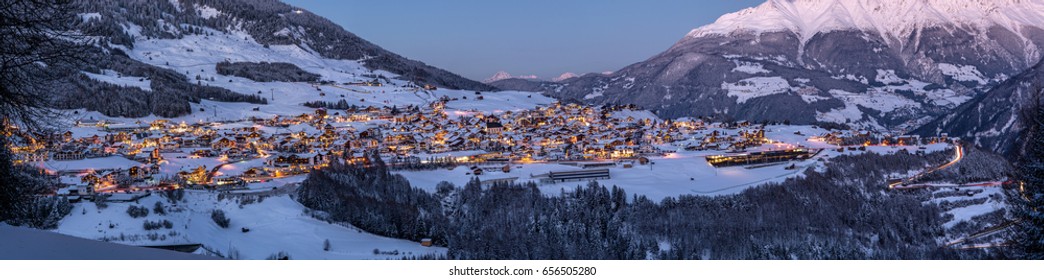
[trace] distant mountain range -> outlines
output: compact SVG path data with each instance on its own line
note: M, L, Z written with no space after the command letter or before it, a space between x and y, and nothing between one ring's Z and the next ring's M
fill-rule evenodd
M484 83L491 84L501 81L514 79L535 81L538 82L544 80L535 75L530 75L514 76L507 72L503 71L499 71L489 78L483 80ZM555 82L560 82L572 78L579 77L574 73L570 72L566 72L556 77L550 79L550 81Z
M534 75L514 76L504 71L499 71L482 82L489 84L493 82L510 79L527 79L534 80L539 78Z
M541 82L503 81L492 84L503 89L539 90L558 98L593 104L614 104L633 103L654 111L662 117L702 116L728 120L787 121L794 123L837 123L862 128L902 132L912 130L949 113L1037 63L1044 47L1044 0L957 1L927 0L891 0L873 1L851 0L772 0L755 7L724 15L712 24L695 29L666 51L608 75L587 75L559 83Z

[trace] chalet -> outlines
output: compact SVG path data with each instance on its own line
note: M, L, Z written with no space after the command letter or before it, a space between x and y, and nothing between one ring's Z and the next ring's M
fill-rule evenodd
M59 151L52 154L51 159L61 161L74 160L82 160L87 156L83 152L75 150L62 150L64 151Z
M376 139L372 138L361 138L350 141L350 148L357 149L372 149L377 148L379 143Z
M201 150L196 150L191 153L191 155L199 157L212 157L216 155L212 150L206 149L199 149Z
M486 122L485 129L484 131L488 134L499 134L503 132L504 128L504 126L499 122Z

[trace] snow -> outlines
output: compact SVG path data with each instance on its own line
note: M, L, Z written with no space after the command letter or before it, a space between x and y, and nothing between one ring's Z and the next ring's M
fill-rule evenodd
M183 253L166 250L129 246L118 244L85 239L35 229L14 227L0 222L0 240L18 242L0 242L0 260L206 260L214 258L207 256Z
M987 80L975 66L969 65L964 65L962 66L944 63L939 63L938 66L939 70L945 75L949 76L955 80L965 82L975 82L981 85L987 84Z
M485 83L489 83L497 81L516 78L521 79L530 79L530 80L539 78L535 75L514 76L504 71L499 71L489 78L483 81Z
M804 170L785 170L783 165L773 166L749 170L743 167L731 167L716 169L708 165L704 157L717 152L681 152L662 157L649 158L656 164L643 166L637 164L632 168L624 168L620 165L610 168L611 179L597 181L606 186L619 186L631 194L643 195L657 201L667 197L675 197L679 195L720 195L737 193L747 188L768 182L781 181ZM447 181L459 186L465 185L472 176L467 174L471 168L461 166L451 170L405 171L397 172L407 178L414 186L434 193L436 184L442 181ZM583 170L579 167L550 163L535 163L533 164L513 165L510 173L494 172L486 172L476 177L482 180L517 177L519 182L531 181L539 182L530 176L552 172ZM544 194L554 195L564 191L568 192L578 185L583 186L586 182L539 183L539 188Z
M888 92L870 91L866 93L853 93L841 90L830 90L829 93L833 96L845 102L846 106L849 104L861 106L879 111L883 113L891 112L903 108L918 108L922 105L916 102L898 94Z
M944 227L949 228L963 221L969 221L975 217L1006 209L1007 205L1000 199L995 199L991 197L1001 198L1005 196L1003 188L999 187L961 187L962 190L975 189L983 190L971 196L952 196L932 199L932 201L937 203L946 202L956 202L966 200L973 200L977 199L988 198L987 202L952 209L946 212L953 215L953 219L943 224ZM950 191L950 189L938 189L937 191Z
M758 6L723 15L713 23L692 30L688 36L697 37L728 34L739 31L758 33L782 31L790 31L800 36L802 42L806 42L817 34L840 30L861 30L876 33L889 40L897 39L898 44L923 28L944 24L954 26L968 27L975 31L985 33L991 27L998 26L1019 35L1025 26L1044 27L1044 0L985 0L963 1L941 0L884 0L878 1L846 0L770 0Z
M135 203L112 203L104 210L97 209L94 203L76 203L71 215L63 219L55 232L84 238L95 239L110 238L114 242L132 245L202 244L208 248L227 254L232 249L238 250L243 259L262 259L281 251L286 252L294 259L382 259L429 254L445 254L446 248L423 247L417 242L383 237L359 231L353 228L321 221L304 214L306 208L286 195L271 196L259 202L242 206L232 199L218 200L216 193L186 190L186 200L173 207L165 198L155 195L141 199L140 206L151 208L159 200L168 206L168 215L159 215L152 212L146 218L133 218L126 214L126 209ZM222 209L231 221L231 225L228 229L218 227L210 217L211 209ZM164 219L172 221L174 228L149 231L143 230L143 221L159 221ZM373 254L374 249L401 252L398 256ZM151 241L145 236L153 232L165 237L161 240ZM329 239L332 246L330 251L323 251L323 241ZM240 232L243 227L251 229L246 233Z
M977 204L969 206L956 208L946 212L954 215L954 219L943 224L943 227L950 228L962 221L968 221L975 217L996 211L1005 209L1004 205L997 203L988 202L983 204Z
M660 120L655 114L650 111L646 110L621 110L619 111L615 111L611 114L611 118L616 119L625 120L629 117L633 118L635 122L645 119L656 120Z
M273 32L273 35L278 36L285 37L289 37L291 33L291 31L287 28L283 27L285 28L280 29L279 31Z
M120 24L121 26L127 34L136 38L142 36L141 31L142 31L142 27L130 22L125 22ZM121 46L117 48L119 48L123 49L126 53L126 48Z
M755 77L742 80L736 83L722 83L722 89L727 90L729 96L737 97L737 103L743 103L750 99L765 96L784 93L790 90L790 86L788 82L781 77Z
M204 100L199 104L191 104L192 114L170 119L177 122L184 121L190 123L220 121L237 121L251 117L268 118L278 115L285 116L313 112L313 108L302 106L304 102L315 101L337 102L343 99L351 105L380 107L389 106L426 105L443 97L457 99L447 103L447 109L465 111L497 112L508 110L528 109L553 103L555 99L531 92L507 91L483 93L483 100L477 100L474 91L445 89L427 90L405 87L410 82L394 79L397 75L384 71L371 71L364 66L362 61L329 59L321 57L312 50L294 45L272 45L266 48L244 32L225 33L217 30L207 30L214 36L198 35L187 35L180 39L146 39L139 35L134 48L125 50L132 59L185 74L186 78L194 81L197 75L207 80L200 82L205 85L225 88L242 94L257 95L269 99L269 104L262 105L256 104L220 102ZM272 82L257 82L243 78L215 74L215 65L222 61L245 62L284 62L296 65L306 71L320 75L323 80L333 81L338 84L319 85L308 83ZM117 123L131 123L139 119L132 119L107 117L95 112L88 112L74 117L84 120L104 120ZM108 82L130 85L137 81L132 78L117 78L111 73L91 77ZM377 74L389 78L380 86L367 86L345 85L343 83L371 81ZM140 34L140 26L123 26L132 34ZM143 121L160 119L154 116L139 118ZM147 83L135 85L148 87Z
M951 89L936 89L938 90L925 91L923 94L931 104L948 108L955 108L973 98L970 94L966 95L959 94Z
M732 60L736 65L736 67L730 71L735 72L739 72L751 74L771 73L771 71L764 69L762 64L754 62L750 62L737 60Z
M875 81L886 84L886 85L893 84L900 84L906 81L905 80L897 76L894 70L889 70L877 69L877 74L875 78Z
M180 171L190 171L198 167L203 166L207 171L219 165L225 163L217 158L207 157L194 157L188 154L182 153L163 153L164 159L160 164L160 173L162 174L173 175Z
M86 22L92 20L100 20L101 18L101 14L96 12L91 12L93 13L81 13L77 14L81 21Z
M201 5L195 4L197 5L194 5L200 16L205 19L208 19L216 17L222 14L222 12L214 8L205 5Z
M104 131L100 128L91 126L92 127L83 127L73 126L67 128L66 131L71 132L73 138L80 138L97 136L101 137L109 133Z
M766 131L766 137L780 143L763 145L749 151L775 150L799 146L815 149L824 149L816 158L793 162L798 168L794 170L786 170L787 163L749 169L743 166L715 168L706 163L705 157L709 155L721 155L724 151L685 151L679 147L668 145L660 147L676 151L660 157L651 157L652 165L635 165L631 168L623 168L622 163L609 168L611 179L597 181L602 185L620 187L630 194L643 195L656 201L681 195L706 195L710 196L736 194L750 188L773 182L779 182L802 175L806 169L819 167L818 158L830 158L844 154L849 155L864 153L892 154L904 149L911 154L921 150L919 146L870 146L864 151L852 151L836 152L836 146L809 137L809 135L823 135L827 130L810 126L769 126ZM485 180L518 177L518 182L534 181L544 195L557 195L587 184L586 182L541 183L531 175L545 174L550 171L568 171L583 170L579 167L549 162L539 162L524 164L512 164L511 172L492 171L476 176L481 180ZM413 186L433 193L438 182L446 181L461 187L475 176L467 174L471 168L462 166L451 170L396 171L409 180ZM926 152L943 151L951 146L941 143L924 146Z
M859 82L863 84L869 84L869 82L866 77L861 76L857 76L853 74L845 74L843 75L836 75L831 77L834 79L840 80L842 79L854 81Z
M836 109L832 109L827 112L821 112L817 113L817 120L825 122L842 123L852 123L862 119L863 117L862 112L856 106L846 103L844 108Z
M831 98L813 94L802 94L800 96L804 102L809 103L809 104L823 100L828 100Z
M629 194L643 195L655 201L668 197L676 197L680 195L722 195L735 194L749 188L772 182L778 182L801 175L805 169L817 165L816 159L794 162L799 168L792 170L784 169L790 163L750 169L744 166L717 168L711 166L705 161L705 156L725 154L725 151L685 151L679 147L672 147L678 151L663 156L649 158L656 164L646 165L634 164L633 168L623 168L623 164L618 164L614 167L608 167L611 179L597 181L602 185L622 187ZM477 177L482 180L518 177L518 182L532 181L538 183L538 188L546 195L554 195L570 191L578 185L583 186L588 182L541 183L531 176L550 172L583 170L579 167L548 162L539 162L526 164L512 164L512 169L508 174L500 171L485 172ZM811 141L805 136L793 134L799 131L806 135L821 135L827 131L809 126L769 126L766 134L767 138L791 144L768 144L750 151L773 150L801 145L811 148L837 148L826 143ZM451 170L396 171L409 180L413 186L433 193L438 182L447 181L459 187L465 185L472 177L469 167L462 166ZM899 149L892 147L881 147L875 152L888 153ZM823 155L830 154L824 150ZM669 145L662 148L673 148ZM909 149L916 150L916 146Z
M67 171L90 170L121 169L128 169L135 166L142 166L141 163L119 156L110 156L112 157L90 158L79 160L71 160L65 161L49 160L42 163L47 170L56 171Z
M107 69L102 71L102 74L98 74L87 72L82 72L92 79L107 83L127 87L137 87L147 91L151 91L151 80L144 77L128 76L124 76L112 70Z
M175 8L178 12L182 12L183 11L179 0L168 0L171 5L175 7Z
M562 74L557 77L551 79L551 81L555 82L559 82L568 79L578 77L578 75L574 73L570 72L567 72Z
M605 90L606 88L607 90L607 85L603 85L601 86L593 87L592 89L592 93L585 95L583 99L585 100L592 99L600 97L602 97Z

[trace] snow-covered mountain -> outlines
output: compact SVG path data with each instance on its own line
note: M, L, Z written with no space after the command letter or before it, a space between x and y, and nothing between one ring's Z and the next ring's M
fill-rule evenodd
M988 33L992 28L1000 28L1013 33L1025 42L1031 42L1021 32L1025 26L1037 26L1044 21L1044 4L1038 1L1008 0L908 0L896 1L864 0L772 0L759 6L724 15L712 24L695 29L687 36L696 37L726 35L739 31L766 32L788 31L798 34L803 42L811 40L815 35L828 33L832 31L859 30L875 33L894 44L905 44L905 39L924 29L951 26ZM1031 48L1026 52L1037 52Z
M61 93L54 105L62 109L97 111L109 116L134 117L156 116L171 117L188 115L203 100L265 104L287 92L275 92L279 89L291 90L295 93L314 92L319 89L312 84L358 84L391 86L387 88L351 89L357 92L389 91L411 86L418 88L430 85L442 89L489 91L495 88L390 52L357 36L328 20L304 10L273 0L181 0L159 1L108 0L94 1L78 0L75 5L78 15L74 28L86 35L93 48L88 51L88 63L76 66L85 74L73 77L51 88ZM365 100L356 98L358 105L366 106Z
M1026 71L1008 80L989 91L962 105L949 115L940 118L920 128L917 132L926 135L937 135L944 133L970 141L978 145L1004 154L1017 155L1022 149L1021 139L1028 126L1027 119L1036 108L1044 105L1044 69L1044 59L1040 63Z
M483 83L488 83L486 84L492 83L498 81L510 79L521 79L534 80L539 78L535 75L530 75L514 76L509 73L505 71L499 71L489 78L483 80Z
M554 82L559 82L572 78L578 77L579 76L574 73L570 72L566 72L550 80Z
M489 78L488 78L482 81L485 83L489 83L502 80L509 79L513 78L514 77L510 74L504 71L499 71Z
M809 123L825 122L844 123L860 127L904 131L915 128L953 109L1039 61L1044 47L1044 0L956 1L924 0L772 0L758 6L722 16L716 22L693 30L665 52L607 75L591 75L569 80L547 92L553 96L595 104L632 103L654 110L663 117L711 116L723 119L770 120Z

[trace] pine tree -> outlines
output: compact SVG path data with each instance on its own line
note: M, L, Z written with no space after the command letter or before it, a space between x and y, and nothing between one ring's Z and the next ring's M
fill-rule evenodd
M1024 153L1016 166L1016 182L1018 186L1019 193L1008 196L1012 198L1013 212L1018 222L1015 225L1014 245L1021 257L1029 259L1044 259L1044 106L1038 106L1034 116L1027 119L1029 127L1025 144Z

